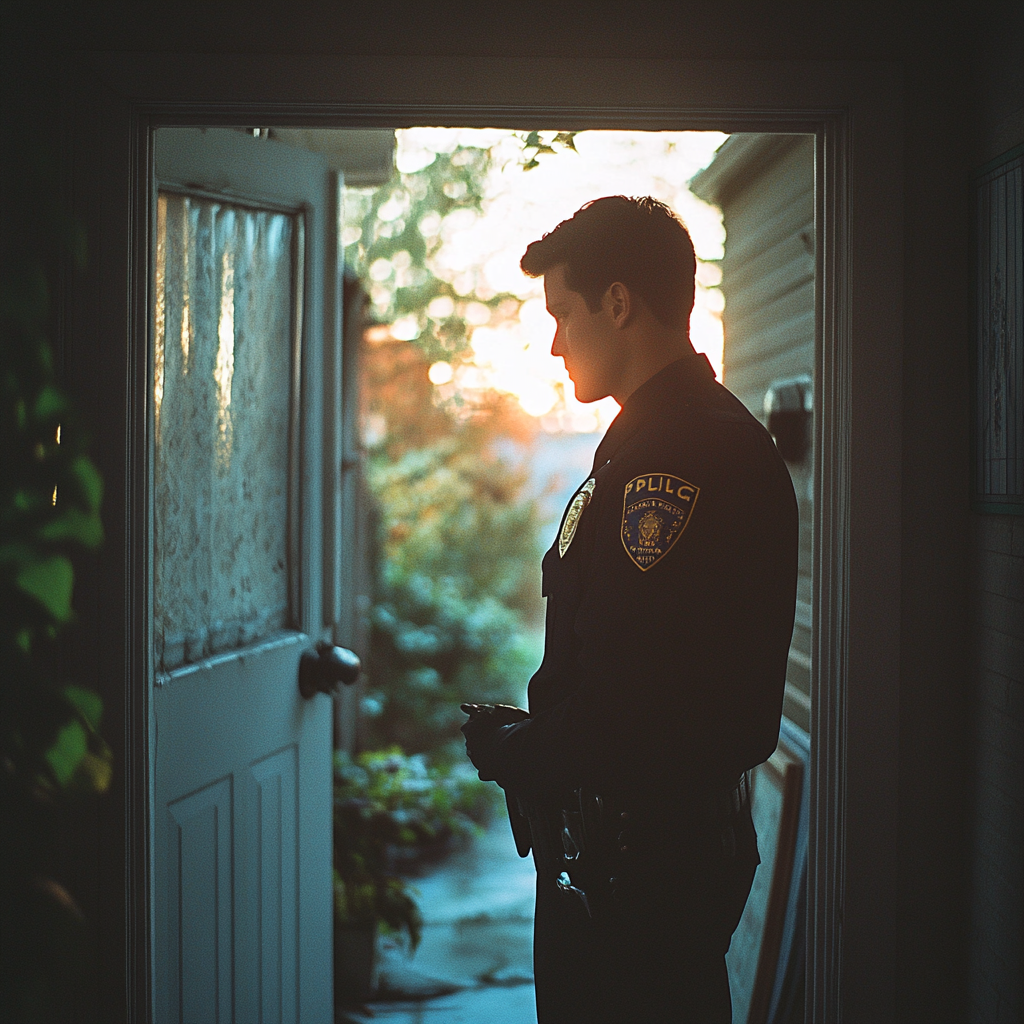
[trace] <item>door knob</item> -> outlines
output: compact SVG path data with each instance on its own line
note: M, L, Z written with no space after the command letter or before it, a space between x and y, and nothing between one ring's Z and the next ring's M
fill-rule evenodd
M361 671L361 663L359 657L353 652L345 648L335 646L324 641L319 641L314 649L303 651L300 657L299 674L299 691L306 700L321 692L333 697L339 694L341 684L352 685L358 678Z

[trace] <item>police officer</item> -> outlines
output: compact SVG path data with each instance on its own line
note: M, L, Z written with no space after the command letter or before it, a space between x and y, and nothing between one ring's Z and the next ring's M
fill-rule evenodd
M589 203L527 249L520 266L528 276L543 276L547 307L556 324L552 354L562 357L582 403L613 396L622 408L597 449L591 473L572 498L543 565L543 591L547 599L544 660L529 684L529 710L476 708L464 728L468 753L481 775L504 786L520 838L528 815L529 831L520 852L532 845L538 872L534 953L539 1024L690 1021L729 1022L732 1013L724 958L759 863L745 774L772 754L777 742L796 595L797 507L789 474L767 431L717 380L711 364L689 344L688 325L694 294L695 256L687 230L667 207L652 199L611 196Z

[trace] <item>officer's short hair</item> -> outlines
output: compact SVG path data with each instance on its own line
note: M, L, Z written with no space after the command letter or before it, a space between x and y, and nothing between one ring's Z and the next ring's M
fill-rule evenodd
M540 277L559 264L564 265L566 287L581 294L592 312L596 312L607 289L617 280L640 295L656 318L669 327L686 326L693 304L696 263L693 245L687 229L669 207L651 197L636 198L619 195L594 199L537 241L530 244L521 260L521 270L530 277Z

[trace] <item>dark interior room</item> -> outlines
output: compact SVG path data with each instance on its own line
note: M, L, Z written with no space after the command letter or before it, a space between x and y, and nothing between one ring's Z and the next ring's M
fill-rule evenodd
M979 423L988 400L978 388L978 188L983 175L1015 158L1024 143L1024 5L991 0L965 5L645 0L624 4L351 2L127 4L38 1L2 5L4 373L32 327L49 339L56 379L72 400L102 482L102 547L75 554L74 615L52 655L58 671L101 697L111 776L104 795L73 815L65 841L62 876L89 923L93 964L78 1004L81 1021L165 1020L154 987L153 806L151 769L160 741L154 726L150 594L149 226L154 130L160 126L399 128L415 125L800 132L816 135L815 207L819 233L817 462L822 499L816 530L814 673L811 683L811 815L807 902L806 1020L859 1022L1020 1021L1022 1014L1024 699L1024 522L1020 480L995 497L978 483ZM33 314L26 267L42 267L42 314ZM1020 388L1021 316L1010 333ZM1021 275L1020 234L1016 239L1017 296Z

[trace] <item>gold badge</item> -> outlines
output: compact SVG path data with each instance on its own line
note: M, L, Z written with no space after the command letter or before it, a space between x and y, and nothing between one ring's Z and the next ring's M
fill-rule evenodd
M630 558L643 571L649 569L668 553L686 527L700 489L675 475L656 473L636 477L625 486L621 536L623 545Z
M575 495L565 516L558 543L560 557L564 557L573 539L578 524L584 511L590 502L596 483L595 478L590 478Z

